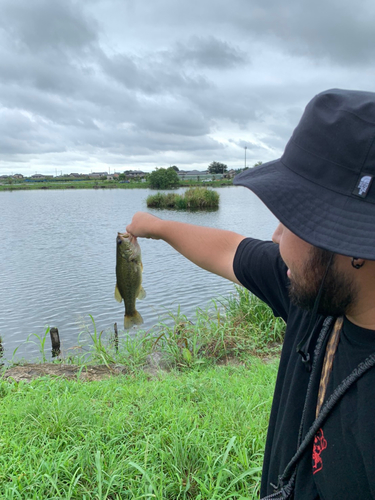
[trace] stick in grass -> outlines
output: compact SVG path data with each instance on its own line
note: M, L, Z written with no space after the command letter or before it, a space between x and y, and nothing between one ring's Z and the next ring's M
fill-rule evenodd
M52 345L52 357L57 357L60 353L60 341L58 329L55 327L51 327L50 332L51 341Z

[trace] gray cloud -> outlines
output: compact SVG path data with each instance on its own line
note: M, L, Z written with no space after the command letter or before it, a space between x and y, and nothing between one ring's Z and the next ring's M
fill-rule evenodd
M104 71L108 76L113 78L127 88L147 94L167 94L173 91L179 91L187 88L193 90L198 90L209 87L207 81L201 76L190 75L182 71L177 71L173 63L165 58L165 54L156 54L152 53L147 55L144 59L126 54L116 54L110 58L103 55L100 59L101 64Z
M28 115L17 110L12 111L6 110L0 114L0 156L26 154L43 154L52 152L59 153L65 151L65 146L58 142L59 135L58 131L51 129L48 124L41 121L33 119Z
M213 31L228 39L262 40L272 43L280 49L280 43L288 52L301 54L316 58L328 57L336 63L358 64L373 60L372 46L375 40L375 33L373 29L375 18L375 4L369 0L359 3L348 0L317 0L313 2L306 0L292 0L286 3L278 0L250 0L234 0L229 3L225 0L201 2L192 8L191 3L169 0L157 0L142 12L148 26L157 16L157 12L161 10L165 13L169 26L180 25L182 19L187 26L194 26L195 30ZM134 6L134 16L137 17L137 8Z
M226 41L217 38L213 36L203 37L193 36L184 43L178 42L175 50L174 59L176 63L185 65L192 64L199 67L225 69L230 68L248 62L246 54L241 50L233 46Z
M212 161L224 161L234 167L243 165L243 148L247 145L248 163L269 160L280 155L308 100L316 93L330 87L372 89L375 76L373 54L375 5L368 1L358 5L345 0L292 1L287 4L276 1L212 0L195 4L165 0L145 3L119 0L33 0L3 0L0 22L0 146L1 168L48 171L55 166L64 166L68 170L105 169L106 164L123 169L136 165L149 169L169 163L204 168Z
M3 0L2 5L2 13L0 25L7 34L10 40L19 51L48 54L52 52L59 52L82 51L97 39L98 26L96 21L84 14L78 3L71 0L34 0L30 2L23 0Z

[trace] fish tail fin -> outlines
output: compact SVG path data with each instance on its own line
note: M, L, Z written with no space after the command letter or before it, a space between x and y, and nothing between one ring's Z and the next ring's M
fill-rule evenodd
M139 325L143 324L143 319L139 312L137 311L136 311L132 314L125 314L124 319L124 328L127 329L131 328L134 325Z

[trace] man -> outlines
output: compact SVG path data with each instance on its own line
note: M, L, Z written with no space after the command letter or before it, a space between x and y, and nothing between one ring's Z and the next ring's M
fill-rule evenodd
M375 118L375 93L341 90L329 90L318 95L309 103L283 154L280 159L246 171L236 177L234 183L252 189L280 221L273 237L273 243L250 239L232 232L161 220L145 213L137 213L126 230L136 236L162 239L199 266L244 286L270 305L276 315L288 322L270 419L263 468L261 496L269 495L273 498L321 499L375 499L375 304Z

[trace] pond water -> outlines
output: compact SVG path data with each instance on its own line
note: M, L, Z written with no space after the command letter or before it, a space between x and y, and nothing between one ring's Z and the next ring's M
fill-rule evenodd
M15 359L35 360L39 353L39 345L24 342L30 334L44 335L47 326L58 326L62 343L62 349L65 354L78 343L79 334L90 326L92 331L90 315L94 318L98 332L112 330L115 322L122 328L125 307L114 300L116 240L117 232L123 232L136 211L145 210L160 217L199 225L232 230L244 235L269 240L278 222L252 192L240 186L216 189L220 195L220 208L213 212L189 212L146 209L147 195L156 193L147 189L81 190L45 190L6 192L0 192L1 229L0 258L2 265L0 295L0 335L2 339L5 359L11 359L16 348ZM139 239L144 267L143 284L147 294L146 299L137 302L137 308L143 317L146 330L178 310L192 320L197 307L205 309L212 299L229 296L234 290L234 285L223 278L211 274L195 266L162 241Z

